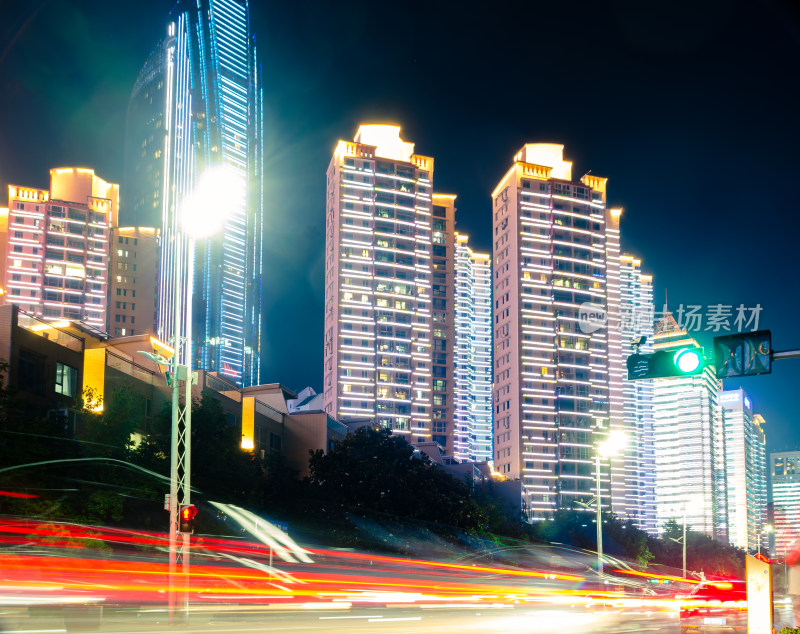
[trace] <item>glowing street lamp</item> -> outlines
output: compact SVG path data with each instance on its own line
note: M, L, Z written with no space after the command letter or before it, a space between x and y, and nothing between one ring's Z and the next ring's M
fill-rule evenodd
M192 239L197 240L210 237L220 232L223 228L230 215L230 209L244 206L246 191L246 184L242 176L231 167L226 165L219 165L205 170L201 175L195 188L182 204L180 211L180 219L181 229Z
M758 536L757 545L759 556L761 553L761 546L762 536L770 534L774 532L774 526L770 524L765 524L760 532Z
M601 503L601 494L600 461L601 457L608 458L617 454L626 446L628 441L625 433L620 430L611 430L605 440L597 444L596 449L596 510L597 532L597 564L598 574L601 578L603 574L602 520Z

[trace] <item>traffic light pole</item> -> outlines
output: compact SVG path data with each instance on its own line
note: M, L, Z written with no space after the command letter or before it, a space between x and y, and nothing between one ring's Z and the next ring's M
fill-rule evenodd
M783 359L800 358L800 350L796 349L795 350L781 351L776 351L772 353L772 359L775 360Z
M174 353L172 359L172 419L170 465L170 499L168 604L169 622L174 622L177 617L184 619L188 616L188 591L190 571L190 534L180 532L179 508L191 504L191 414L193 374L190 367L191 359L191 300L193 268L192 264L193 243L188 239L184 240L176 230L175 234L174 286ZM182 246L186 248L188 267L180 267ZM181 307L182 282L186 282L185 311ZM185 392L182 406L180 397L180 386L182 380ZM177 579L179 565L181 582ZM181 363L181 356L186 363Z

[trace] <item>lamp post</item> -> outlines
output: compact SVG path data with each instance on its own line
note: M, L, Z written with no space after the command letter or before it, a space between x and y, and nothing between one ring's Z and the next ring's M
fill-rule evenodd
M687 521L687 507L684 503L683 516L683 526L682 541L683 549L682 565L683 563L682 572L683 577L685 580L687 573L687 541L686 537Z
M766 524L759 533L757 543L757 550L759 556L761 553L761 546L762 536L770 534L774 532L774 527L770 524Z
M682 556L683 562L682 575L684 579L686 578L687 568L687 556L686 533L686 506L684 503L683 512L683 521L682 528L683 530L682 537L677 539L672 537L669 537L670 540L676 543L682 544Z
M180 608L186 616L188 595L185 591L189 581L190 537L189 533L179 533L179 507L191 505L191 420L192 386L196 381L196 373L191 371L192 334L192 301L195 240L211 237L222 229L232 207L244 205L245 183L231 167L221 165L207 169L201 174L194 187L181 203L172 225L174 284L173 308L174 312L173 336L175 352L172 358L172 427L170 460L169 611L171 620L178 603L178 593L176 585L178 563L181 564L184 590ZM184 404L180 404L180 381L183 381L185 391Z
M601 457L608 458L618 453L627 443L627 438L624 432L620 430L611 430L608 435L607 438L596 446L596 511L597 533L597 568L599 577L603 577L603 563L601 493L600 461Z
M682 544L682 571L684 580L687 575L687 515L690 505L695 512L703 504L703 500L702 496L696 494L684 500L682 506L682 537L678 539L670 537L667 538L674 542Z

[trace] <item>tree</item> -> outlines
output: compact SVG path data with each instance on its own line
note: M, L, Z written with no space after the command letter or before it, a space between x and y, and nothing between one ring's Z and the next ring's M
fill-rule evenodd
M126 459L132 447L132 435L138 430L143 429L145 422L144 399L131 385L123 385L116 388L105 402L90 389L84 390L81 399L81 407L78 413L81 419L79 439L87 442L82 452ZM102 413L95 411L102 405ZM95 447L89 448L88 443L92 443Z
M595 516L589 513L571 510L555 512L553 519L539 523L536 527L535 536L546 541L563 543L586 549L596 550L597 545ZM605 553L637 561L644 566L654 558L650 550L647 534L636 527L630 520L624 521L612 514L603 513L603 545Z
M235 502L260 507L261 480L265 477L265 470L260 460L253 453L241 449L241 432L238 425L229 423L220 402L205 392L199 400L192 403L191 451L192 455L192 487L201 490L205 497L227 502ZM165 475L169 474L171 447L171 407L166 403L153 424L152 432L131 454L131 460L135 463Z
M393 515L398 517L436 522L484 531L487 524L487 513L472 499L468 486L431 462L426 456L415 454L415 450L404 438L392 435L389 430L375 430L365 427L339 441L326 455L320 450L312 454L309 464L311 493L316 495L329 515L340 517L347 511L357 509Z
M745 562L744 552L733 546L717 541L706 535L692 530L688 528L686 533L687 543L687 569L691 571L703 571L706 575L739 578L743 578ZM648 538L649 546L654 554L656 562L678 568L682 567L683 545L677 541L682 539L683 526L672 519L666 522L662 534L662 538Z

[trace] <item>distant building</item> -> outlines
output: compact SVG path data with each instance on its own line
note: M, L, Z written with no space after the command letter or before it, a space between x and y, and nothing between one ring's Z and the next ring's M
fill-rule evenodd
M623 383L623 400L624 426L629 439L625 467L625 516L633 521L636 526L650 534L656 534L655 481L655 460L653 414L653 380L629 381L625 379ZM630 255L622 254L620 259L621 327L622 357L623 367L630 354L634 352L633 342L646 338L639 349L643 354L653 352L654 307L652 275L643 274L641 260Z
M348 433L347 427L320 409L301 408L290 411L288 406L289 402L297 399L298 395L284 386L277 383L241 388L243 448L247 449L252 440L253 448L264 456L270 453L279 453L284 457L286 465L298 471L301 478L308 475L309 451L321 450L325 453L332 448L335 441L343 439ZM269 408L274 412L278 412L282 418L283 437L279 442L272 432L267 433L267 429L259 428L255 416L265 408Z
M149 226L160 227L163 220L163 209L168 123L166 115L167 103L167 72L169 64L168 50L169 38L165 37L154 48L140 70L129 98L126 117L124 169L122 183L123 207L120 217L120 224L132 226Z
M452 386L454 418L454 439L452 455L458 462L493 462L492 351L492 275L491 258L490 254L476 253L469 247L467 235L455 233L454 297L452 301L455 321L454 335L451 339L453 366L453 379ZM436 341L436 323L434 323L434 341Z
M160 231L152 227L120 227L112 230L110 253L108 320L106 330L117 337L139 334L155 334L156 308Z
M753 413L751 400L742 389L724 391L719 395L723 415L725 434L725 464L728 524L728 539L732 545L751 551L757 550L759 542L765 543L762 532L766 519L767 504L766 493L767 469L765 459L765 435L763 427L764 418Z
M431 253L433 159L413 153L415 144L402 140L398 126L380 125L361 125L353 141L339 140L327 171L323 390L325 412L338 419L372 419L380 426L409 437L410 443L431 440L431 412L432 388L440 392L442 377L432 380Z
M6 251L8 238L7 234L8 230L8 221L9 211L7 207L0 207L0 286L5 284L7 261L7 255ZM4 287L0 287L0 301L4 300L5 289Z
M774 537L775 549L774 554L779 557L785 556L786 552L793 542L800 538L800 451L772 452L769 457L770 464L771 495L773 507Z
M289 413L304 411L324 410L324 399L323 394L319 394L311 387L307 387L298 392L296 398L285 400Z
M671 519L681 524L685 513L687 525L693 530L721 540L727 539L727 508L723 419L719 403L721 384L717 379L713 366L707 366L701 374L694 376L653 379L653 407L655 462L656 529L661 533L667 521ZM668 312L657 324L654 335L654 350L671 350L686 346L694 346L698 343L681 328Z
M619 223L621 210L606 206L606 179L590 174L573 180L571 162L564 159L562 144L526 144L514 155L511 166L492 192L494 375L494 468L506 478L522 480L521 496L530 520L550 518L557 509L585 509L596 493L594 446L613 429L623 429L621 342L618 328L608 328L601 316L619 317ZM602 501L621 516L625 510L625 456L619 455L603 462Z
M50 170L51 184L50 191L9 185L9 209L6 247L5 300L46 321L80 321L100 329L106 328L108 284L109 242L111 229L116 226L119 203L119 186L99 178L90 168L61 168Z

